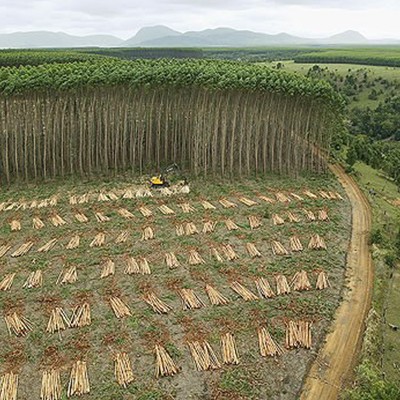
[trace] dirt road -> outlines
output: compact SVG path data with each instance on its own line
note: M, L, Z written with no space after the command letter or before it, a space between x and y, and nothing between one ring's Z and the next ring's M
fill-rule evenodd
M365 326L364 322L370 307L371 302L373 279L373 268L368 243L371 224L371 214L368 201L353 179L347 175L341 167L335 165L330 167L331 171L336 175L343 186L350 200L352 208L352 228L351 239L347 256L346 282L347 283L342 302L337 311L325 344L319 353L310 370L305 382L301 396L301 400L329 400L337 399L341 390L346 384L351 376L360 347L362 336Z

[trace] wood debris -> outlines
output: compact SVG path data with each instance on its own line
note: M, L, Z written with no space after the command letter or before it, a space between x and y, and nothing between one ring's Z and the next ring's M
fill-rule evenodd
M182 209L183 213L188 213L195 212L195 209L188 203L184 203L177 205Z
M78 277L77 275L77 271L76 266L70 266L62 271L59 276L56 283L57 284L61 283L62 284L71 284L76 282Z
M73 196L70 196L69 200L69 204L72 205L76 205L78 203L78 199L77 201L78 197L75 195L71 195Z
M271 198L263 195L260 195L257 197L269 204L274 204L275 202L276 201Z
M48 370L44 370L42 376L40 400L62 400L62 389L60 371L61 370L52 368Z
M44 253L49 251L57 244L58 240L59 239L52 239L44 245L40 247L37 251L39 253Z
M247 251L250 256L250 257L254 258L257 257L261 257L261 253L259 251L253 243L247 243L246 246Z
M318 213L318 219L321 221L329 222L330 220L328 214L326 210L319 210Z
M278 201L283 203L287 203L291 201L291 200L288 196L283 193L279 192L278 192L274 194L276 195L275 196L277 200Z
M273 340L268 330L264 327L260 327L257 332L258 334L259 347L261 356L265 357L269 356L274 357L280 356L280 355L284 354L284 351L280 345Z
M290 254L288 252L280 242L275 240L273 241L272 242L272 251L274 255L286 255Z
M326 273L324 271L320 271L318 274L316 284L316 289L318 290L322 290L330 287L331 286L328 278Z
M295 193L291 192L290 195L296 200L302 201L304 200L303 197L302 197L299 195Z
M80 396L86 394L90 392L90 386L87 368L87 365L85 361L78 360L73 364L68 385L67 390L67 397L76 396Z
M229 304L229 300L213 287L210 285L206 284L205 289L206 292L212 305L225 305Z
M150 268L148 262L145 258L140 258L138 263L134 257L127 257L126 256L124 273L130 275L135 274L139 274L146 275L151 274Z
M33 228L37 230L39 230L43 228L45 226L42 220L38 217L33 217Z
M100 247L104 245L105 243L106 238L105 233L101 232L99 232L95 237L90 244L90 247Z
M112 309L115 315L118 319L132 315L130 310L128 306L118 297L110 297L109 301Z
M133 371L131 362L127 353L123 352L119 352L114 355L114 370L115 378L118 384L123 387L126 388L134 379Z
M81 223L85 223L89 222L89 220L87 216L81 212L76 212L74 215L75 219L79 222Z
M233 261L239 258L239 257L235 252L230 244L226 244L222 245L222 250L226 259L229 261Z
M166 205L165 204L158 207L158 208L161 213L165 215L173 215L176 213L173 210Z
M143 229L142 237L142 241L143 240L145 241L154 239L154 233L152 228L148 226Z
M33 247L34 243L33 241L30 241L23 244L16 250L10 256L14 258L26 255L31 249Z
M252 229L256 229L262 226L262 219L260 217L254 216L249 216L248 219L250 228Z
M216 261L220 262L224 262L223 258L222 257L218 251L214 246L211 246L210 250L211 254L216 260Z
M4 257L7 252L11 249L11 246L9 245L1 245L0 248L0 258Z
M295 273L290 284L293 290L300 291L309 290L311 289L311 285L308 278L307 272L303 270L302 270Z
M217 222L209 221L205 221L203 227L202 232L205 233L210 233L214 232L215 227L217 224Z
M133 214L128 210L124 208L121 208L117 209L118 214L124 218L131 220L135 218L134 214Z
M225 220L225 224L227 229L229 230L227 231L238 230L239 228L239 226L234 222L230 219L226 219L228 220Z
M178 368L164 347L159 345L155 345L156 368L156 377L173 376L179 372Z
M152 211L148 208L144 206L140 206L142 207L139 207L139 212L145 217L151 217L153 215Z
M214 205L209 202L205 200L204 200L200 202L204 209L207 210L214 210L217 208Z
M110 218L101 212L95 212L95 215L97 222L101 223L105 222L109 222L110 220Z
M260 277L254 281L258 292L260 297L265 299L269 298L273 298L275 295L267 279L262 277Z
M206 341L199 342L198 340L193 342L188 342L187 345L189 349L191 355L194 361L197 371L203 371L221 369L221 364L218 359L210 344Z
M72 315L70 319L70 325L72 328L79 327L89 326L91 323L91 314L90 305L88 302L84 302L83 304L75 306L72 312Z
M71 322L68 317L64 311L61 307L55 307L51 312L49 320L47 326L46 331L49 333L53 333L61 331L71 326Z
M125 243L128 239L130 235L129 231L124 231L120 233L115 240L115 243L118 244Z
M188 261L189 265L198 265L207 263L205 261L196 250L192 249L193 250L189 250L189 254Z
M336 192L335 191L336 198L339 200L344 200L344 199L341 195L340 193Z
M10 335L13 333L18 337L22 336L26 336L31 330L32 332L33 327L32 323L26 318L24 316L20 316L17 312L12 312L14 313L9 314L4 317L7 328Z
M286 346L288 349L295 348L303 348L310 349L312 344L311 329L311 323L306 321L297 321L297 322L290 320L286 325Z
M326 250L327 248L323 239L317 234L316 234L312 236L309 242L308 247L310 249L320 250L322 249Z
M285 276L281 274L279 274L275 276L275 279L277 288L276 293L277 291L277 295L289 294L291 292L290 287Z
M67 224L67 223L62 217L57 214L53 214L50 218L51 223L56 227L59 227Z
M77 201L78 204L83 204L88 203L90 199L90 194L88 193L86 193L80 196L78 196Z
M80 244L80 236L78 235L74 235L67 244L66 247L66 249L70 250L78 248Z
M223 207L227 209L230 208L236 208L237 206L236 204L232 202L225 198L223 198L219 200L219 202Z
M122 197L124 199L134 199L135 197L135 192L131 189L127 189L124 193Z
M185 233L185 229L184 224L177 224L175 227L176 235L179 237L184 235Z
M153 195L150 189L146 188L139 188L135 194L136 198L151 197L153 197Z
M110 200L115 201L116 201L120 198L113 192L111 191L107 193L107 197L108 196Z
M17 400L17 396L19 379L19 375L12 372L9 372L0 377L0 400Z
M308 190L307 190L303 192L305 195L311 199L316 199L318 198L317 195L316 195Z
M151 274L151 272L149 264L146 258L142 257L140 259L139 257L139 262L140 270L142 275L147 275Z
M105 278L107 277L115 274L115 263L111 259L108 259L103 263L102 267L101 278Z
M9 291L11 288L16 273L9 273L11 274L7 274L0 283L0 291Z
M242 203L249 207L254 206L259 204L257 202L245 197L239 197L238 200Z
M106 202L110 201L110 199L107 195L106 193L102 192L98 195L97 201L100 202Z
M28 277L23 286L23 288L31 289L34 288L39 288L42 286L43 280L42 274L42 270L38 269L40 270L33 271L30 273Z
M172 269L180 266L180 264L176 256L173 252L169 252L165 253L165 261L167 265L168 268Z
M337 200L340 198L337 196L338 194L337 192L329 191L328 194L330 199L333 200Z
M173 309L167 304L157 297L154 292L149 292L151 293L148 293L143 296L143 300L152 308L155 313L162 314L166 314Z
M239 364L239 360L234 336L230 333L229 332L222 335L221 338L222 356L224 365L225 364L232 364L236 365Z
M321 190L320 192L319 190L319 195L324 199L330 200L328 199L330 199L330 195L326 192Z
M303 246L300 240L297 236L293 236L289 239L290 243L290 247L291 251L296 252L304 251L303 250Z
M306 216L308 222L312 222L316 220L316 218L313 212L309 210L303 209L305 210L303 210Z
M180 295L182 301L182 305L184 310L199 309L203 307L205 307L205 305L201 299L197 296L193 290L194 289L188 289L184 288L178 290L178 294Z
M10 227L11 231L20 231L21 229L21 224L19 220L12 220L10 223Z
M280 225L284 224L284 219L282 218L277 214L273 214L272 216L273 224L276 225Z
M234 291L246 301L251 301L258 300L258 297L248 289L245 287L240 283L236 281L230 283L230 286L232 289Z
M293 223L297 223L300 222L300 218L296 215L293 213L289 211L288 210L287 215L289 222Z
M185 234L188 236L193 235L198 233L198 229L197 228L193 222L187 222L185 225Z

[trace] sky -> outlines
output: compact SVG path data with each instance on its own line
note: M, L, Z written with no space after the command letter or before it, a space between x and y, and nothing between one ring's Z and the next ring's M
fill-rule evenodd
M0 0L0 33L9 33L19 31L46 30L79 35L102 34L111 34L127 40L131 37L142 27L162 24L179 31L198 30L220 27L228 27L274 34L282 32L304 37L324 37L348 30L357 30L369 39L388 38L400 39L400 0Z

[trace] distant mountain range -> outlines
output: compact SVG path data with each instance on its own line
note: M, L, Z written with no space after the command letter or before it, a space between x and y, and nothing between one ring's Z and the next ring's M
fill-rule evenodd
M220 28L198 31L178 32L163 25L141 28L132 38L125 40L109 35L74 36L61 32L38 31L32 32L19 32L7 34L0 34L0 48L55 48L78 47L204 47L251 47L274 46L305 45L349 45L400 44L400 40L391 39L373 40L368 39L358 32L350 30L327 38L314 39L297 37L286 33L282 33L273 35L245 30L237 30L229 28Z

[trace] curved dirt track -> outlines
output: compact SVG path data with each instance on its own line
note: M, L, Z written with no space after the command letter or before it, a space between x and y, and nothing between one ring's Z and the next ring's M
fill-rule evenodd
M347 255L346 284L342 302L336 312L335 317L324 345L313 364L306 379L301 396L301 400L329 400L337 399L341 390L349 381L360 348L362 336L365 327L364 322L370 307L373 284L373 267L368 243L371 226L371 214L368 201L354 180L344 172L339 165L330 166L331 171L335 174L345 190L350 200L352 208L352 229L351 238Z

